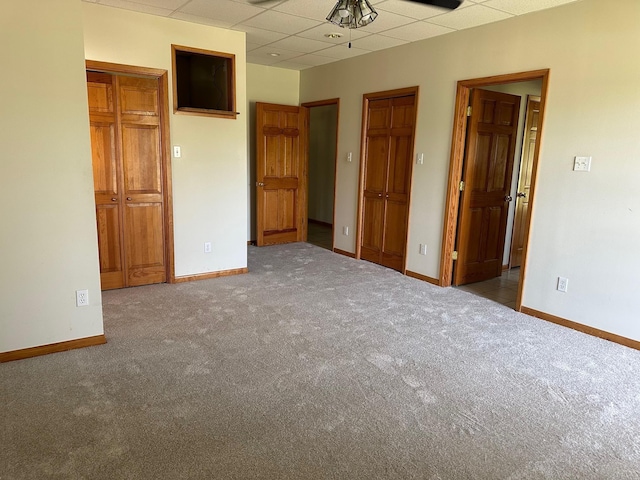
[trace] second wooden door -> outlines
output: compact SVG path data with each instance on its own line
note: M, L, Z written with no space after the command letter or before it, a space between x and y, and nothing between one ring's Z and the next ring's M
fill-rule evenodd
M301 107L261 103L256 103L256 147L257 155L256 168L257 246L303 241L306 237L306 179L303 160L306 131L305 109Z
M509 195L513 168L520 103L520 96L476 89L471 94L471 113L467 134L466 151L464 160L460 215L458 224L457 243L458 259L455 264L455 286L489 279L501 275L504 250L508 209L509 203L512 199Z
M87 72L91 140L101 279L102 290L166 282L164 206L160 107L158 79L131 77L94 72Z
M360 258L380 264L403 272L405 260L407 236L408 217L416 111L416 94L369 100L366 121L366 134L364 162Z

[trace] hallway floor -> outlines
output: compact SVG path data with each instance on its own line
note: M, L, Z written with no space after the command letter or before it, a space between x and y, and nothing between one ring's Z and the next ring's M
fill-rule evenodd
M319 223L309 220L308 225L307 243L315 245L332 251L333 243L333 227L324 223Z
M455 288L472 293L478 296L492 300L496 302L515 309L516 305L517 292L520 276L520 267L504 271L501 276L484 281L460 286Z

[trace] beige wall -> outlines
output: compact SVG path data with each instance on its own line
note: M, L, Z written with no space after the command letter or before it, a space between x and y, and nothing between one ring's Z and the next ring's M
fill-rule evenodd
M88 118L80 2L76 0L22 0L18 2L4 2L0 19L0 38L4 47L0 55L2 70L0 77L0 139L3 149L0 161L0 205L2 224L0 239L0 352L15 350L102 334L103 330ZM75 307L75 290L89 289L90 306Z
M424 153L425 165L415 165L408 251L408 269L431 277L438 277L446 183L448 171L455 90L457 80L546 68L551 68L548 100L535 201L527 275L523 301L526 306L640 341L639 302L637 292L640 251L635 247L640 236L640 196L632 181L640 178L640 141L636 116L640 105L640 65L632 53L640 51L640 1L621 0L613 4L599 0L585 0L575 3L303 71L301 75L301 101L341 97L338 159L350 151L359 153L362 94L394 88L421 85L416 140L416 153ZM355 227L359 162L338 162L335 247L354 252L354 237L341 235L342 226ZM572 172L574 155L594 156L591 173ZM568 294L555 291L557 276L570 278ZM428 255L418 255L418 243L428 244Z
M249 133L247 137L248 163L247 187L248 191L248 212L247 240L256 240L255 227L256 217L255 204L255 103L259 102L289 105L299 105L299 98L300 72L292 70L254 64L247 64L247 109L249 113L247 117L247 129Z
M246 174L246 77L245 42L243 33L156 16L93 4L83 3L85 54L87 59L171 70L171 44L193 47L236 54L236 105L240 114L236 120L187 115L170 114L171 144L182 146L182 158L172 160L176 275L180 276L246 267ZM204 242L212 242L212 253L204 254Z

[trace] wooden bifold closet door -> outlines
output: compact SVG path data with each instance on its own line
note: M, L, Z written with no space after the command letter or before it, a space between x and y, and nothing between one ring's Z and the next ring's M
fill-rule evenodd
M363 180L362 217L360 258L380 264L399 271L403 271L405 262L414 137L416 114L416 94L370 100L367 112L366 137Z
M164 207L160 108L158 79L152 78L130 77L87 71L92 156L102 290L166 282Z

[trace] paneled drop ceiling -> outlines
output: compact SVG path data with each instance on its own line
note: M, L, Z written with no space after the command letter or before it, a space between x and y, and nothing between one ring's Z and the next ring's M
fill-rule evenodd
M449 11L404 0L369 0L379 14L377 19L368 26L352 30L344 29L328 23L325 18L337 0L272 0L257 4L248 0L83 0L89 2L235 30L247 32L247 62L297 70L301 70L355 56L505 19L573 2L578 0L465 0L459 9ZM351 36L352 48L347 48ZM340 34L338 38L332 38L332 34Z

